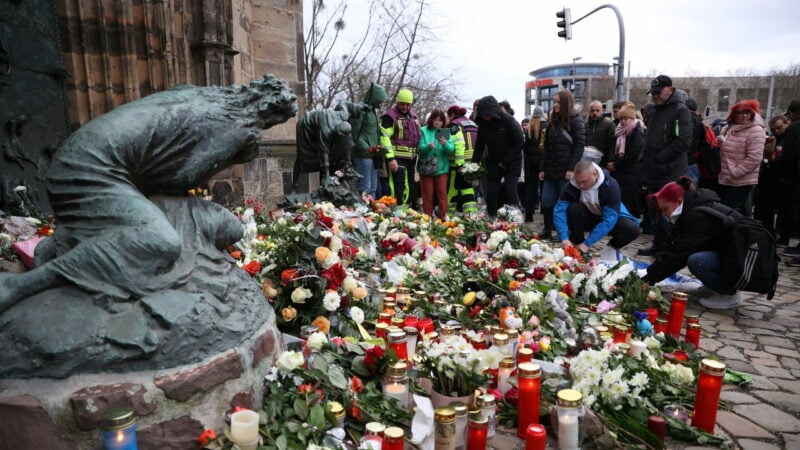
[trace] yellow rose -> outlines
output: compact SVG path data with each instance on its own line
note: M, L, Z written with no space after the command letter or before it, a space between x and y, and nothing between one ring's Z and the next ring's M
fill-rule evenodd
M281 314L283 318L286 322L288 322L294 319L297 315L297 310L290 306L282 309Z
M366 297L367 295L367 291L366 287L358 285L353 291L352 294L352 298L356 300L360 300Z
M466 306L471 306L474 302L477 296L476 292L472 291L467 293L463 296L462 304Z
M317 247L315 251L315 257L318 263L322 263L327 260L330 256L331 252L329 251L331 250L326 247Z
M329 332L330 328L330 322L326 317L322 316L317 316L311 324L318 327L319 331L326 334Z

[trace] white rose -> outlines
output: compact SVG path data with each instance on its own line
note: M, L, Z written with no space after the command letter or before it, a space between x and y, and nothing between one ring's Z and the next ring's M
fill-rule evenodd
M351 276L347 276L342 282L342 286L345 292L351 292L358 286L358 282L355 278Z
M341 304L341 300L339 296L336 292L329 292L324 296L323 301L323 305L326 310L332 312L337 310Z
M306 299L311 297L312 295L310 290L302 287L298 287L291 293L291 298L294 303L304 304Z
M328 342L328 338L323 332L317 331L309 336L306 343L308 347L316 350L320 350L324 344Z
M350 308L350 315L352 319L355 323L360 324L364 322L365 316L363 310L356 306L354 306Z
M295 369L300 367L305 363L304 358L301 352L291 351L286 351L279 357L275 364L276 366L282 373L287 374L291 373Z
M337 236L332 236L330 239L330 243L329 247L332 253L336 254L337 253L342 249L342 240Z

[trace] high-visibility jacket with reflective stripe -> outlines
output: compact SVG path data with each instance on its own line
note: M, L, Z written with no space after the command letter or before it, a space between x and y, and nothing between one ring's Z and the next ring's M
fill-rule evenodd
M385 127L382 120L380 126L381 136L380 141L382 146L386 149L386 159L397 158L412 159L416 157L417 149L421 134L418 118L415 112L412 110L406 115L402 114L394 105L384 115L392 118L392 127Z

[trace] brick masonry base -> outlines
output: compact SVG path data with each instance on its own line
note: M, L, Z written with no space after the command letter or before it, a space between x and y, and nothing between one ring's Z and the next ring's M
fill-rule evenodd
M133 373L78 375L65 379L0 379L0 425L0 448L12 448L16 450L69 450L102 448L100 421L104 413L118 407L132 408L137 418L137 438L140 449L179 450L198 449L196 438L206 428L223 429L225 415L234 407L261 408L263 401L263 380L273 363L281 340L274 321L274 313L259 330L237 347L196 364L168 369Z

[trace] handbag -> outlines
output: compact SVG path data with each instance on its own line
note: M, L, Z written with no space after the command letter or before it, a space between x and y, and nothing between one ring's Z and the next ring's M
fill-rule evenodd
M418 157L417 166L417 171L420 175L431 176L435 175L439 168L439 164L437 156L431 156L429 157Z

